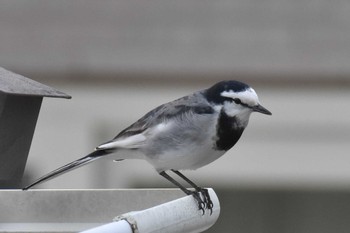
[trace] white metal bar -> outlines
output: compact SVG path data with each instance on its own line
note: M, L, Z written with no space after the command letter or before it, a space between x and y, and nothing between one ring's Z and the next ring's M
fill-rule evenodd
M125 220L119 220L121 221L114 222L97 227L89 230L83 231L83 233L123 233L134 233L134 232L131 225Z
M0 232L9 233L9 232L22 233L48 233L46 232L55 233L73 233L81 231L83 229L87 229L96 227L102 224L100 223L66 223L68 222L62 223L55 223L51 222L41 223L25 223L21 222L13 223L1 223L0 221Z
M101 233L99 232L110 233L114 232L123 233L196 233L201 232L211 227L215 223L219 216L220 212L220 206L218 198L213 189L209 189L209 193L213 203L212 215L208 209L203 216L202 211L198 210L198 205L192 196L188 196L172 201L144 210L131 212L118 216L119 221L91 229L83 232L84 233ZM130 224L128 229L123 229L119 228L120 222L123 222L123 228L126 220Z

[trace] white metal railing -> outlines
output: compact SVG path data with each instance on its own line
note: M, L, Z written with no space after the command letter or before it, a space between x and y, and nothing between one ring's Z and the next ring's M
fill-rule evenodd
M220 205L217 197L213 189L209 189L209 193L213 203L213 207L212 212L207 210L203 213L198 210L198 205L191 195L165 203L145 210L131 212L118 216L115 222L100 226L83 232L84 233L111 233L115 232L122 233L196 233L201 232L211 227L215 223L219 216L220 210Z

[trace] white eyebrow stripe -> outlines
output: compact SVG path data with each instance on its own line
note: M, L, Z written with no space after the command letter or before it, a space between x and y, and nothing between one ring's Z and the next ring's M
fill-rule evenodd
M255 89L250 88L244 91L240 92L235 92L231 90L229 91L225 91L221 93L221 96L231 98L233 99L238 98L242 101L243 104L246 104L250 106L254 106L258 104L259 104L258 96L254 90Z

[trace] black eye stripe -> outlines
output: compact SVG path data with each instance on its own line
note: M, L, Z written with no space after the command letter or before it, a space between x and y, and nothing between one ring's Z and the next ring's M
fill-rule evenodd
M222 98L226 101L232 102L232 101L236 103L237 104L241 105L245 107L250 108L250 107L249 105L242 102L241 99L237 98L231 99L233 98L228 97L224 97Z
M249 105L242 102L239 98L236 98L232 100L237 104L247 107L251 107Z
M236 98L232 100L237 104L242 104L241 100L239 98Z

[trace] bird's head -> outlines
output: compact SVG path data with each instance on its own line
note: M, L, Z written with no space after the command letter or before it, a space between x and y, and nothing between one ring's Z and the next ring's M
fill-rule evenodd
M249 117L252 112L257 112L268 115L272 115L272 113L261 105L257 95L253 88L244 83L237 81L231 80L229 81L222 81L205 90L204 95L207 99L207 100L215 105L214 107L217 107L225 111L228 116L233 117L235 116L240 118L240 119L248 121Z

